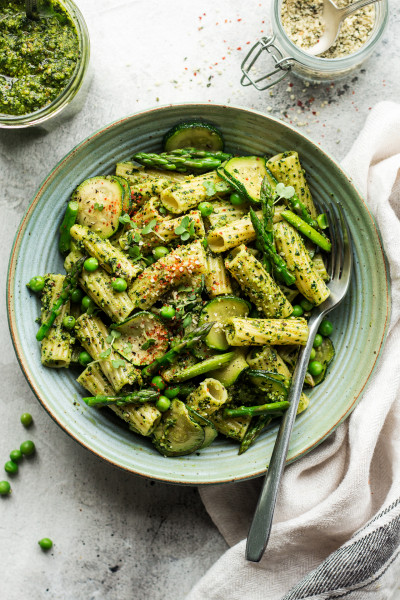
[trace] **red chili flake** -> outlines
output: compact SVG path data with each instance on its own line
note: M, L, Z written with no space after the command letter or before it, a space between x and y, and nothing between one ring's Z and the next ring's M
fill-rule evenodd
M243 49L241 47L237 47L237 50L240 51Z
M293 83L289 83L288 85L289 87L293 87Z
M226 57L224 57L226 56L222 57L222 60L225 60Z
M239 22L243 19L240 18L238 18L237 21Z
M297 101L297 106L302 107L303 105L302 101L300 100Z

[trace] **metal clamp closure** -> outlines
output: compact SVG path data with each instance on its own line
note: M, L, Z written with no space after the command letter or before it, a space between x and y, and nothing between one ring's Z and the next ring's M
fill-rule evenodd
M282 80L290 71L293 63L296 59L292 57L284 57L279 48L274 44L275 40L275 34L268 37L263 37L253 46L241 64L241 68L243 75L241 79L241 85L245 86L252 85L258 90L261 91L269 88ZM265 50L273 59L275 68L266 74L259 76L255 69L255 65L259 58ZM279 73L279 75L261 86L257 84L261 82L269 79Z

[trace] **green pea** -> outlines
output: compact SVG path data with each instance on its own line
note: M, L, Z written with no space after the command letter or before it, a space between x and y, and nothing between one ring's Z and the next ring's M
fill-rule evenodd
M47 551L51 549L53 545L53 543L51 539L49 538L42 538L42 539L38 541L39 546L43 549L41 550Z
M152 253L156 260L158 260L163 257L170 253L169 252L168 248L167 248L163 246L156 246L152 251Z
M45 285L45 281L44 277L40 276L36 276L32 277L27 285L32 291L36 293L42 291Z
M169 408L171 403L170 399L165 396L161 395L158 399L156 403L156 408L161 412L166 412Z
M94 257L88 257L84 262L83 266L85 270L89 272L93 272L97 270L99 266L98 260Z
M333 325L331 321L324 319L321 323L319 327L318 331L322 336L327 337L331 335L333 331Z
M11 474L16 474L18 471L18 464L10 460L11 461L7 461L4 466L5 471Z
M315 359L316 353L316 352L315 348L312 348L310 354L310 361Z
M17 463L23 458L22 452L18 449L17 449L10 452L10 458L12 462Z
M300 305L305 312L307 312L311 311L314 307L314 306L311 302L306 299L302 299L304 300L301 300Z
M209 202L202 202L198 205L198 209L203 217L207 217L213 213L214 209L213 205Z
M74 303L79 303L82 301L83 295L83 291L78 288L76 288L76 289L72 291L70 298Z
M175 316L176 312L175 308L169 305L166 305L161 308L160 313L161 317L168 319L171 319Z
M29 413L23 413L20 418L20 420L24 427L28 427L32 424L33 420L32 415Z
M7 495L11 492L11 487L8 481L0 481L0 495L4 496Z
M291 316L296 317L300 317L302 316L304 312L302 307L299 305L293 305L293 311L291 315Z
M23 455L27 456L32 455L35 451L35 445L33 441L29 440L27 440L20 445L20 450Z
M321 374L324 368L323 364L321 362L317 361L313 360L315 361L310 362L308 366L308 370L312 376L317 376Z
M164 395L169 399L173 399L178 396L180 391L180 387L179 386L175 386L173 387L169 387L164 391Z
M240 206L242 205L246 202L244 198L237 193L235 192L230 195L230 201L232 205L236 206Z
M120 292L122 292L126 290L127 288L127 283L125 279L121 278L115 278L112 282L112 287L115 291Z
M94 309L96 306L92 299L88 296L84 296L82 299L81 306L84 311L89 311L89 309Z
M73 329L74 328L76 323L76 319L71 315L67 316L65 316L62 322L63 327L69 330Z
M152 378L151 383L151 384L159 390L161 391L165 389L166 385L162 377L160 376L156 376Z
M87 366L91 361L92 363L92 359L88 352L84 351L83 351L79 354L78 361L82 366Z
M316 348L320 347L323 341L323 339L321 335L317 333L314 339L313 346L315 348Z

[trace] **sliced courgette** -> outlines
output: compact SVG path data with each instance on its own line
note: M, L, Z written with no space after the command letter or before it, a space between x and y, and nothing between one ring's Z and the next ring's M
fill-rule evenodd
M215 324L208 335L205 339L206 344L211 348L218 350L227 350L229 347L224 330L224 326L232 317L247 317L251 308L248 302L241 298L230 295L225 296L220 296L212 300L206 304L201 313L199 323L201 325L207 322L215 321Z
M200 449L208 447L214 440L217 437L218 433L214 425L206 418L193 409L189 407L187 407L191 419L203 427L205 435L204 441Z
M242 348L236 348L233 353L233 356L230 362L218 369L210 373L211 377L219 381L226 387L230 387L235 383L242 372L250 367L249 366L245 358L246 349Z
M164 354L168 347L168 332L159 318L151 312L142 311L129 318L118 326L113 326L113 330L118 331L121 335L113 341L113 348L127 360L137 366L142 366L147 365Z
M324 337L321 345L315 349L316 353L314 360L320 362L324 367L322 372L318 375L313 377L314 385L318 385L325 379L328 366L332 361L335 355L335 351L333 343L331 339L327 337Z
M260 193L262 181L267 174L265 157L249 156L243 157L235 157L229 160L223 168L222 175L225 174L225 179L235 188L238 193L249 201L255 203L260 203Z
M165 456L169 457L180 456L192 453L201 448L205 440L205 432L202 426L191 419L188 409L180 400L174 399L171 403L170 409L163 414L163 419L153 433L153 442L158 451Z
M222 134L214 125L200 121L189 121L178 123L165 134L163 141L164 150L168 152L180 148L184 148L193 147L199 149L216 151L223 150L224 144Z
M248 370L246 374L249 378L251 382L264 392L267 393L270 400L276 402L286 399L290 385L290 379L287 379L285 376L278 373L262 370L256 370Z
M131 206L131 191L129 183L127 179L121 176L113 175L111 176L107 176L107 180L113 178L117 179L123 188L124 192L122 204L122 213L129 213Z
M73 193L71 200L78 202L79 208L78 207L77 224L86 226L102 238L108 238L118 230L120 224L119 219L122 213L123 209L124 190L120 182L114 177L95 176L83 181L76 189Z

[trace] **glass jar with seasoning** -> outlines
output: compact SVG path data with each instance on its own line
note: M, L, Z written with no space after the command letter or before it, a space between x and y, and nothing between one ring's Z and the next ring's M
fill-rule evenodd
M382 38L388 19L388 0L381 0L371 6L375 13L371 30L362 45L352 53L340 55L339 57L325 58L308 54L293 42L287 31L287 21L283 25L282 14L282 7L290 0L273 0L271 7L271 20L272 34L268 37L261 38L251 49L242 63L241 68L243 74L241 82L243 86L252 85L261 91L271 87L280 81L291 72L303 79L315 83L320 83L337 80L346 76L359 67L372 53ZM300 18L296 13L296 19Z
M28 37L24 29L31 27L24 13L24 0L19 0L14 4L0 1L0 11L7 11L8 22L0 31L1 42L6 45L10 44L9 50L0 61L0 129L18 129L40 125L46 129L55 127L61 119L70 118L82 108L90 82L88 71L90 55L90 43L88 30L84 18L73 0L51 0L39 1L38 30L34 24L36 39L31 38L28 50L30 65L24 63L24 50L23 45ZM55 30L43 34L42 43L40 39L40 21L45 33L47 24ZM15 32L20 28L22 39L14 46ZM57 49L53 64L47 57L52 48ZM62 38L66 45L65 63L61 62L63 49L61 45ZM40 62L41 43L46 57ZM34 73L32 69L32 65L41 65ZM63 33L63 26L69 29ZM7 53L11 59L4 58Z

